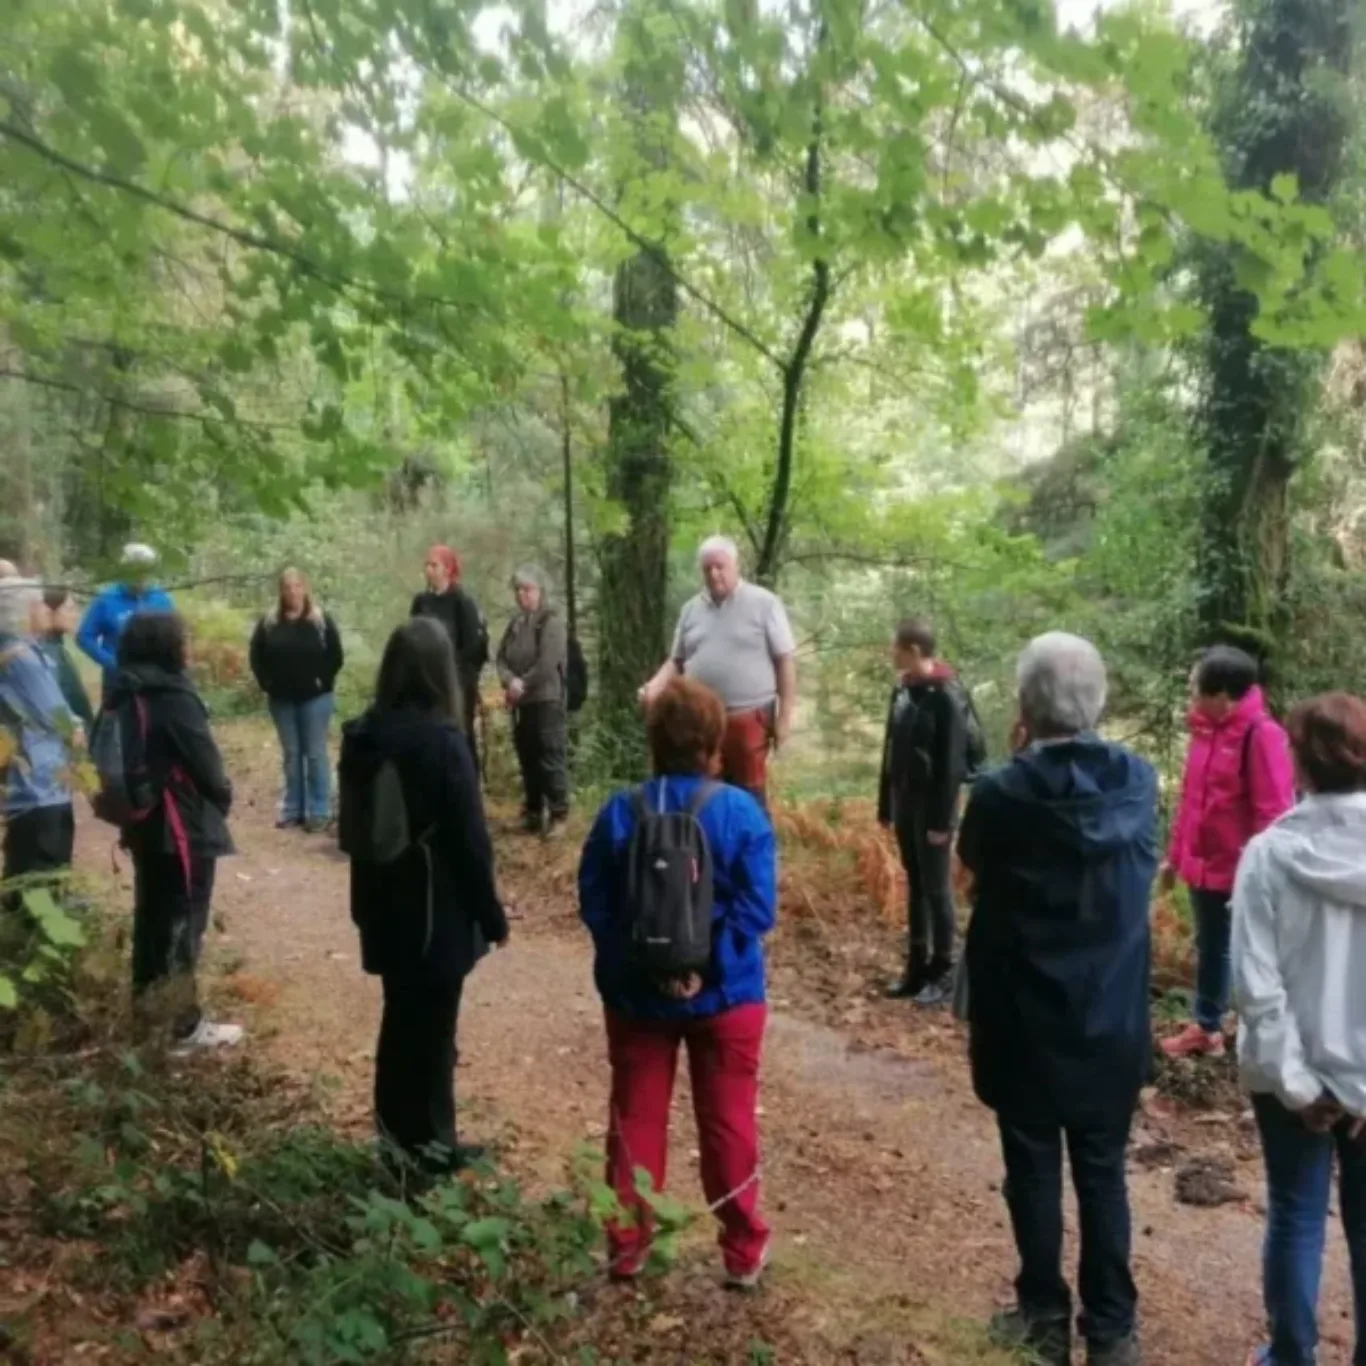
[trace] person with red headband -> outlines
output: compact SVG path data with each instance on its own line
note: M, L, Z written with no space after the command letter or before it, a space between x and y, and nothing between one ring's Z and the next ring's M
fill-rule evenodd
M477 770L482 762L477 747L475 719L479 698L479 681L482 670L489 660L489 642L487 624L474 599L462 586L462 567L458 554L448 546L436 545L429 550L424 567L427 589L413 597L409 616L431 616L443 625L452 643L461 690L462 720Z

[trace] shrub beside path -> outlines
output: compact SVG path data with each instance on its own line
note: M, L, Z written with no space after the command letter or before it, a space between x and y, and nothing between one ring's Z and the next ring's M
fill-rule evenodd
M942 1020L927 1028L909 1020L904 1005L854 1002L848 1028L831 1024L830 991L813 989L803 973L803 935L780 932L762 1100L767 1207L777 1231L772 1294L781 1296L802 1361L876 1364L1003 1361L984 1347L973 1325L1009 1298L1014 1253L999 1191L1000 1167L992 1119L972 1098L960 1041ZM360 1132L368 1128L370 1071L378 1016L378 984L362 976L347 909L346 866L328 840L273 830L274 745L262 728L226 727L224 748L241 793L234 826L241 854L221 864L216 910L224 926L211 951L253 1025L252 1046L319 1083L337 1124ZM607 1070L588 947L572 916L573 844L550 852L501 829L497 837L504 890L515 914L512 946L483 963L469 984L462 1014L459 1086L466 1137L492 1141L503 1163L533 1184L559 1184L575 1148L604 1141ZM1244 1145L1236 1180L1246 1199L1209 1210L1177 1204L1168 1166L1134 1164L1136 1262L1148 1359L1155 1366L1201 1366L1241 1362L1259 1321L1260 1169ZM1340 1236L1333 1237L1322 1313L1325 1366L1350 1359L1351 1315ZM1231 1114L1204 1124L1181 1120L1139 1125L1138 1152L1158 1153L1156 1138L1220 1147L1238 1122ZM670 1187L684 1201L700 1204L685 1078L679 1092ZM654 1360L689 1360L689 1324L659 1313L641 1325ZM700 1227L677 1275L705 1284L718 1274L707 1251L712 1230ZM83 859L107 859L104 837L86 821ZM721 1313L742 1317L753 1310L716 1290Z

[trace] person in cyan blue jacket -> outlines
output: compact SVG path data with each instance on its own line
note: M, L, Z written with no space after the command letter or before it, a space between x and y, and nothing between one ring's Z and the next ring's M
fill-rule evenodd
M1053 632L1031 642L1018 661L1019 718L1016 756L976 781L960 832L959 856L974 880L974 906L966 943L970 1054L975 1092L997 1115L1005 1168L1004 1192L1019 1254L1018 1307L992 1325L1007 1345L1028 1347L1045 1366L1070 1362L1071 1296L1062 1272L1063 1224L1062 1155L1066 1146L1079 1208L1081 1325L1089 1366L1139 1366L1125 1154L1131 1120L1150 1061L1149 988L1149 899L1157 868L1157 781L1149 763L1094 734L1106 699L1106 667L1092 644L1075 636Z
M139 543L130 543L124 547L121 556L122 580L102 590L92 601L85 614L76 636L77 645L102 669L104 692L107 696L118 668L117 656L119 640L127 621L138 612L174 612L174 604L170 595L152 581L158 557L153 547Z

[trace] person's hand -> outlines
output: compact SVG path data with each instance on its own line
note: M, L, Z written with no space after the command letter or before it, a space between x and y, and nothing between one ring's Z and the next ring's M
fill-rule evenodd
M675 1000L682 1001L690 1000L698 995L702 987L702 980L700 975L693 971L681 977L669 979L664 985L665 994Z
M85 729L82 724L77 723L74 727L71 734L71 745L74 749L83 750L87 747L87 737Z
M1029 745L1029 733L1023 719L1017 719L1011 730L1008 742L1009 751L1013 754L1018 754Z
M946 846L950 840L950 833L946 831L926 831L926 842L930 845L937 848Z
M525 692L525 684L523 680L519 678L513 678L507 687L507 695L511 705L516 705L522 698Z
M880 817L877 822L879 827L886 832L891 832L894 827L893 821L889 818L884 818Z
M790 736L792 724L790 713L784 710L780 709L775 716L773 728L773 744L775 749L779 749L785 745Z
M1173 865L1169 862L1164 861L1159 871L1158 878L1159 891L1164 895L1168 895L1175 889L1177 878L1176 871Z
M1322 1135L1330 1132L1345 1114L1340 1104L1331 1096L1325 1095L1298 1112L1300 1119L1311 1132Z

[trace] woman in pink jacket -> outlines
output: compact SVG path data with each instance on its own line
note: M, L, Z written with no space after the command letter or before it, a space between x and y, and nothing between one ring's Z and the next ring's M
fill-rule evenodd
M1220 645L1205 652L1194 670L1189 727L1191 735L1178 811L1163 872L1163 884L1169 888L1178 878L1188 884L1195 919L1197 963L1194 1021L1160 1045L1167 1056L1222 1055L1225 1045L1220 1023L1228 1001L1230 977L1231 893L1240 858L1248 842L1295 804L1293 768L1285 731L1267 712L1254 659L1240 649Z

